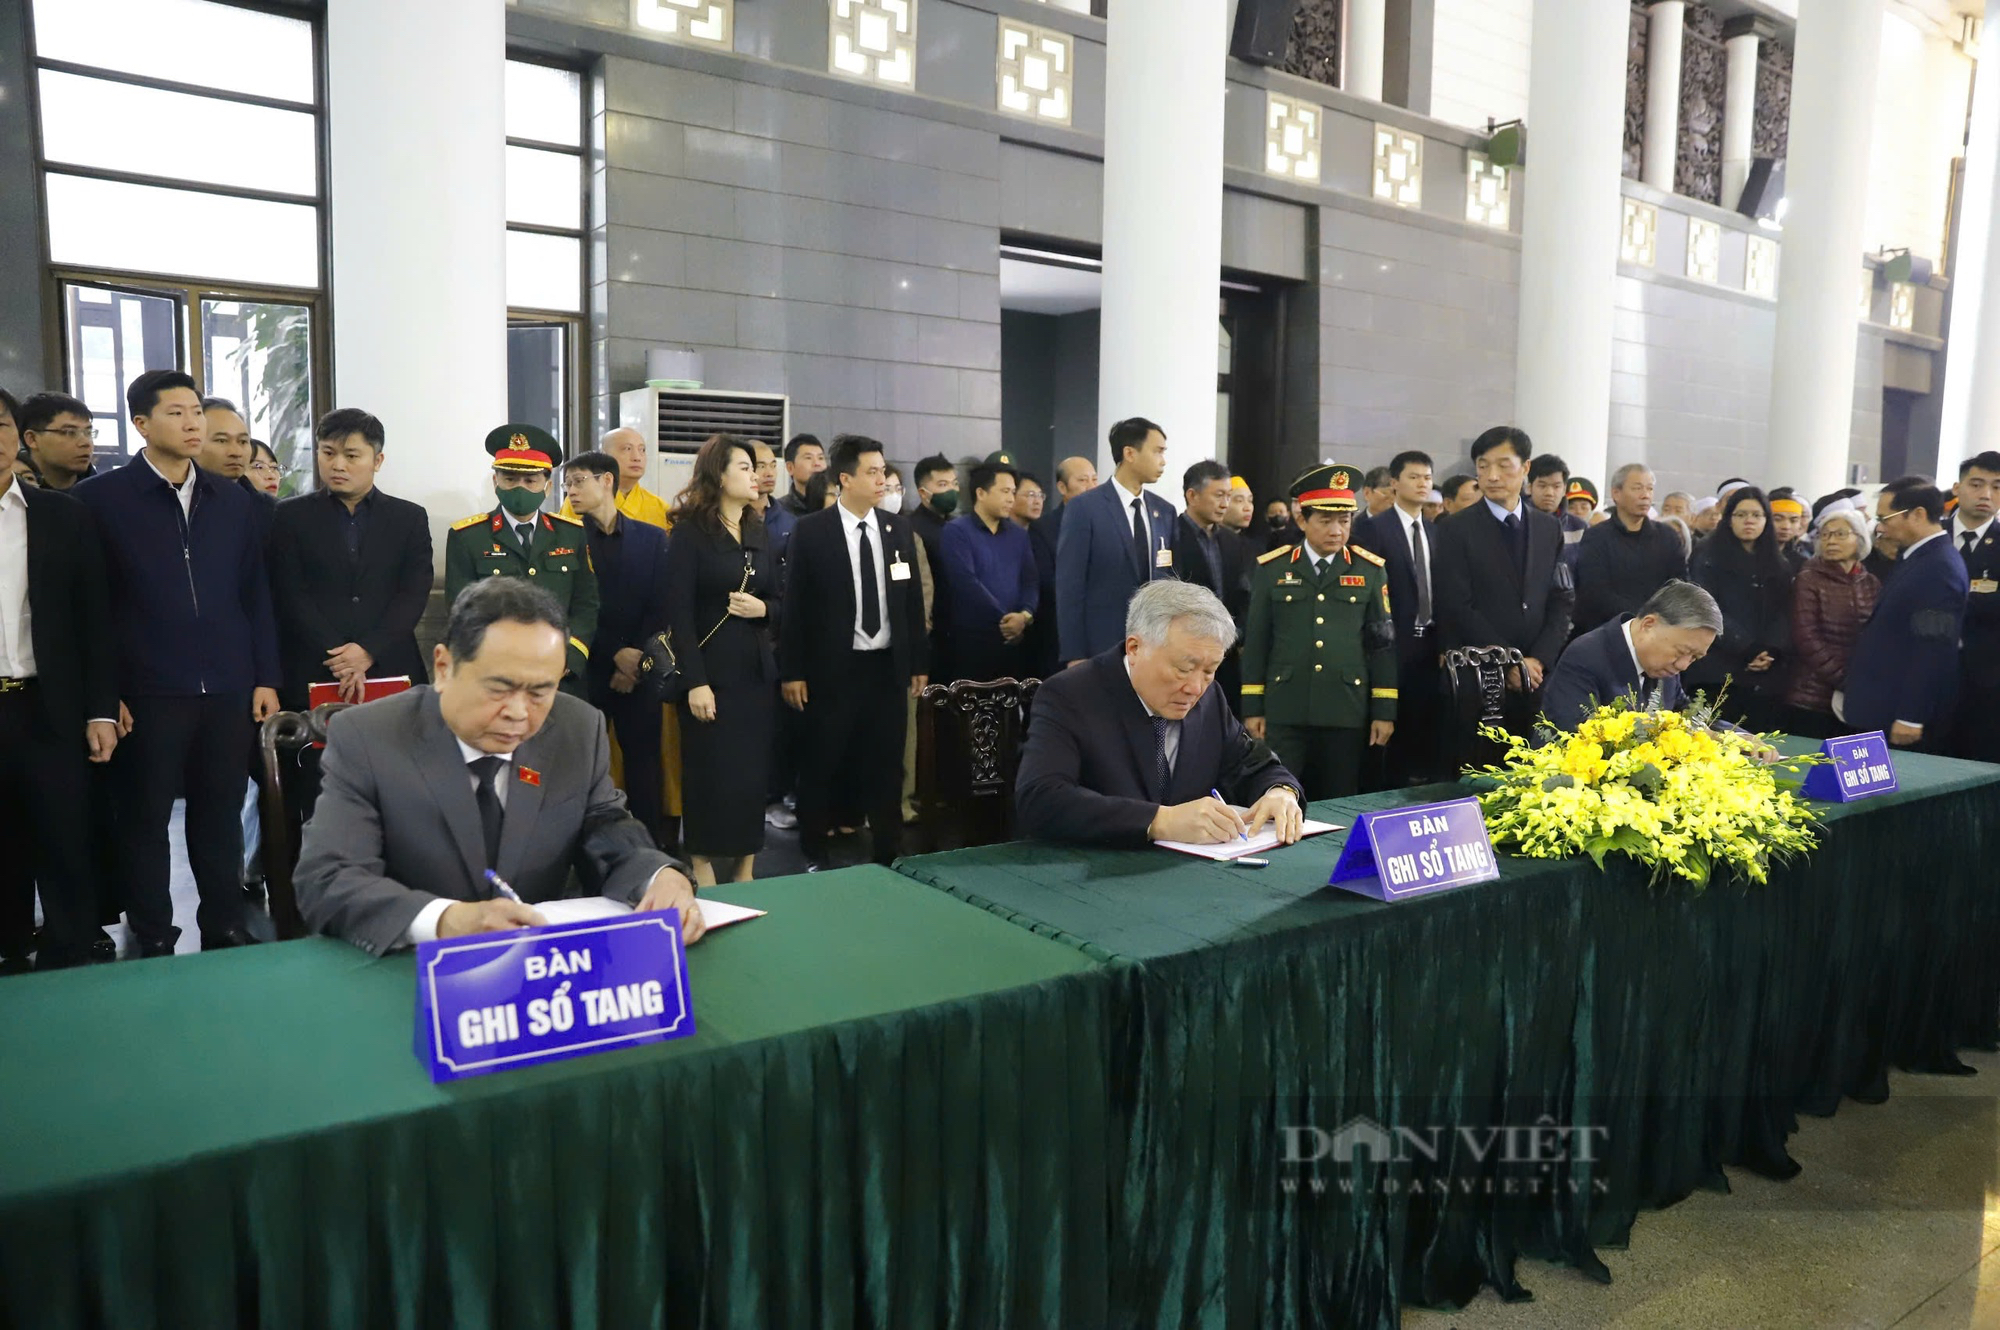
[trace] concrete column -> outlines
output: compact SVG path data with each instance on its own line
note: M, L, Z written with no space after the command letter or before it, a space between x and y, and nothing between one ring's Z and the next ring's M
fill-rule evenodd
M1721 207L1736 209L1751 170L1760 42L1771 33L1767 24L1755 19L1738 18L1725 26L1726 77L1722 146Z
M1530 433L1538 449L1562 454L1576 474L1604 477L1606 470L1614 295L1619 240L1628 10L1599 0L1536 0L1531 43L1529 131L1526 145L1515 422ZM1470 430L1500 422L1474 422Z
M1099 389L1099 475L1111 474L1105 433L1117 419L1138 415L1156 420L1169 436L1169 472L1176 476L1191 462L1216 455L1216 395L1225 75L1230 15L1227 0L1184 0L1176 5L1113 4L1107 28L1101 353Z
M1808 496L1828 492L1844 484L1853 425L1858 296L1868 189L1869 155L1877 82L1881 16L1880 0L1815 0L1801 8L1796 40L1787 169L1787 205L1780 271L1765 476L1771 484L1789 484Z
M1950 482L1964 458L2000 445L2000 264L1995 264L1992 243L1995 220L2000 217L2000 78L1982 78L1975 72L1955 264L1952 272L1937 477ZM1986 20L2000 19L2000 0L1988 0Z
M490 465L481 447L485 431L506 421L504 120L505 6L502 0L341 0L326 11L330 143L334 399L329 405L362 407L382 419L387 437L381 486L430 510L438 555L448 523L491 504Z
M1357 96L1379 101L1383 99L1386 22L1386 0L1348 0L1345 40L1343 89Z
M1642 181L1648 185L1666 192L1673 192L1677 157L1685 0L1659 0L1648 7L1647 42L1647 86L1642 151Z

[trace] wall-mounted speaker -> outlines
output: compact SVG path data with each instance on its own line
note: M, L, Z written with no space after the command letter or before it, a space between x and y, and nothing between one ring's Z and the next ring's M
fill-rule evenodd
M1781 205L1785 196L1785 158L1758 157L1753 160L1737 209L1741 215L1758 220L1781 221Z
M1300 0L1239 0L1231 45L1231 55L1248 62L1266 66L1281 65L1285 58L1294 16Z

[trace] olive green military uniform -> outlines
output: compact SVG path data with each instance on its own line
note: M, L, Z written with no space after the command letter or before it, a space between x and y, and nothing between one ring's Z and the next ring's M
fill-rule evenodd
M1310 550L1303 545L1281 547L1262 556L1251 580L1251 596L1242 654L1244 718L1264 717L1267 743L1302 781L1308 801L1358 793L1370 722L1395 720L1397 700L1397 664L1384 561L1369 551L1347 545L1330 556L1318 574Z
M512 517L497 506L491 512L473 515L453 524L446 541L445 578L448 602L470 583L494 576L513 576L529 581L564 605L568 618L567 671L560 687L563 691L582 698L589 643L595 632L599 600L597 581L589 559L585 528L580 522L543 512L537 512L531 550L522 549Z

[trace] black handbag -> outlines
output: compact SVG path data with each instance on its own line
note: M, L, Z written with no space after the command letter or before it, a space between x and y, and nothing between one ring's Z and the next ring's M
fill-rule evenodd
M681 690L678 664L670 630L664 630L655 634L644 643L639 669L638 689L649 703L662 704L674 700Z

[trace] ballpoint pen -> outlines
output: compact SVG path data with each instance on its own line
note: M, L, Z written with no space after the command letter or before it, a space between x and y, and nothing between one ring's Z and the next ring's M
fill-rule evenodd
M1211 793L1211 797L1222 803L1227 807L1227 801L1223 799L1218 790L1212 788ZM1246 841L1248 840L1247 830L1240 830L1238 839Z
M485 879L495 890L498 895L518 904L525 904L510 884L493 870L489 868L484 872Z

